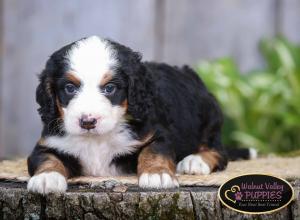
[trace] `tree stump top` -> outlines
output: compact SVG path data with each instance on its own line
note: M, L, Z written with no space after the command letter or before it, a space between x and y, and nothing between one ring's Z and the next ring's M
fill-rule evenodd
M4 161L0 163L0 219L128 219L232 219L300 219L300 158L262 158L258 160L230 162L227 171L220 172L205 176L178 176L181 188L168 190L145 190L136 186L137 181L136 176L107 178L103 177L83 177L69 180L68 192L61 194L51 194L44 196L26 192L26 182L28 177L24 160L12 161ZM259 215L248 215L242 214L227 208L222 205L217 197L218 186L231 177L248 173L266 173L285 178L290 181L295 191L295 200L286 207L275 213Z

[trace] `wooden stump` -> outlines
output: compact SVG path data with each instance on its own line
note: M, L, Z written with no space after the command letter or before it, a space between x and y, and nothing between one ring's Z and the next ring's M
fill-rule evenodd
M295 195L296 199L287 207L275 213L262 215L245 215L231 210L223 206L217 198L217 193L218 187L203 187L199 186L191 187L182 187L172 190L147 190L141 189L135 186L129 186L121 185L108 181L99 185L77 184L70 185L67 193L61 194L51 194L47 196L43 196L36 194L28 193L26 189L26 183L1 180L0 183L0 219L127 219L202 219L206 219L210 220L217 219L300 219L300 181L293 181L292 184L295 190Z

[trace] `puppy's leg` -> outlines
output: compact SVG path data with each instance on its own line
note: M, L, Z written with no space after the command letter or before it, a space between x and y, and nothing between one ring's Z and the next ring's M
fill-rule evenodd
M35 153L36 149L28 159L28 163L29 171L32 176L28 182L27 188L29 191L36 192L42 194L47 194L51 192L65 192L67 189L67 183L66 179L68 178L69 174L67 169L59 159L55 155L48 153L40 153L42 152Z
M175 176L175 169L176 169L174 161L171 157L161 154L150 146L144 148L140 154L138 160L138 166L139 186L145 188L173 188L179 186L178 182Z
M221 151L215 150L217 149L200 148L200 149L199 153L193 154L190 155L186 157L178 163L176 169L178 173L183 174L201 174L205 175L209 174L214 171L221 170L225 169L225 168L227 164L227 158L225 154Z

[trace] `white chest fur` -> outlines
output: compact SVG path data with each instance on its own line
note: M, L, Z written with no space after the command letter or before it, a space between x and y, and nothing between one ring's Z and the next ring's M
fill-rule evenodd
M113 165L111 165L111 161L118 155L124 155L135 151L137 147L142 143L132 138L130 131L125 129L121 131L121 130L102 136L73 136L69 135L62 137L54 136L45 138L45 142L46 146L57 149L60 151L73 155L79 159L83 167L84 175L97 176L113 176L123 174Z

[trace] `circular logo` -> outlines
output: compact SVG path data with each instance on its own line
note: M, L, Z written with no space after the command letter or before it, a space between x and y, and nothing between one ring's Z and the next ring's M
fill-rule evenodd
M259 214L268 213L280 210L289 204L294 198L294 192L292 187L286 180L273 176L261 174L248 174L233 178L224 183L219 189L218 195L221 202L227 207L239 212L250 214Z

